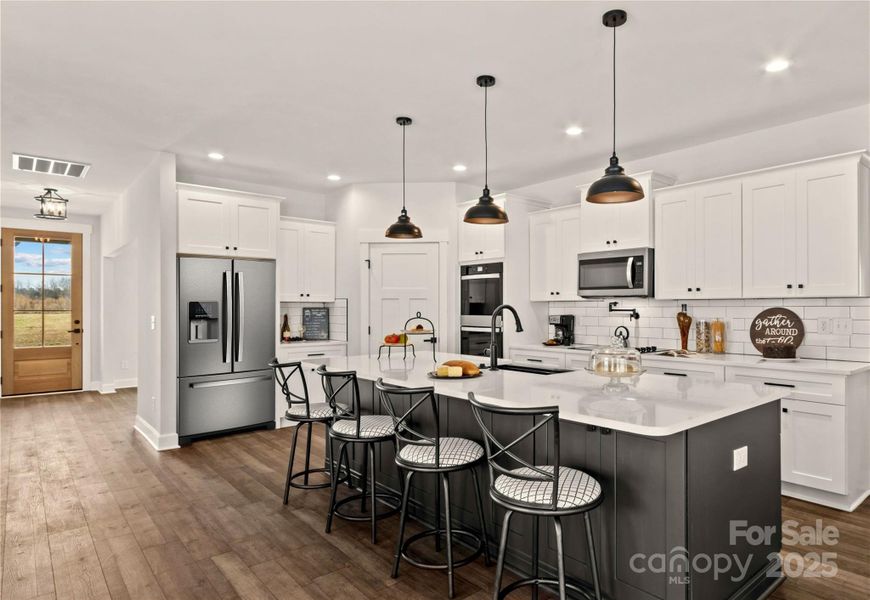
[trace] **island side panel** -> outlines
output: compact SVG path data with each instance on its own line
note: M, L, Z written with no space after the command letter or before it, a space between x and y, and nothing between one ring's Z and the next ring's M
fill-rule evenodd
M689 430L687 438L688 468L688 493L689 551L691 555L738 555L741 561L750 560L746 576L740 581L731 581L739 573L736 563L725 573L695 572L690 575L693 598L731 598L754 577L759 580L752 590L743 590L738 597L754 598L767 587L778 584L777 578L766 578L766 572L770 566L769 556L781 549L780 442L780 405L777 401ZM746 527L766 528L772 535L762 543L753 545L746 536L741 535L731 544L731 526L738 521L746 521ZM744 446L748 447L748 466L733 471L733 451Z

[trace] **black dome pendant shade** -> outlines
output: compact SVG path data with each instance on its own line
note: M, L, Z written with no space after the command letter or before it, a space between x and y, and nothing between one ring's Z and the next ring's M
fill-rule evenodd
M491 196L488 186L488 140L487 117L488 96L487 89L495 85L495 78L490 75L482 75L477 78L477 84L484 89L485 100L484 105L485 172L485 186L483 190L483 195L479 198L478 202L467 210L464 217L464 222L478 224L503 224L509 221L507 213L501 207L496 204Z
M644 190L638 181L624 174L624 168L620 166L616 151L616 28L624 24L627 20L627 15L625 11L618 9L607 11L603 16L602 21L605 26L613 29L613 152L610 160L610 164L605 170L605 175L593 183L588 189L586 200L591 203L602 204L612 204L632 202L644 198Z
M401 212L396 222L388 227L385 233L385 237L395 239L413 239L422 238L422 233L419 227L412 223L405 207L405 127L412 123L412 119L408 117L399 117L395 120L402 128L402 196L403 204Z

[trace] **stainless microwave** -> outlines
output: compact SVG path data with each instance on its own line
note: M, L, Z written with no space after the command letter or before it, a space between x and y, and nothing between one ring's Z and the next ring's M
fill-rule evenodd
M619 296L652 297L654 293L654 248L637 248L590 253L582 253L578 255L578 295L582 297L614 297Z

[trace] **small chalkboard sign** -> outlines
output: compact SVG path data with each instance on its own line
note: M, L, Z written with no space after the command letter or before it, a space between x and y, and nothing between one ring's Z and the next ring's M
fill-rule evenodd
M329 340L329 308L304 307L303 310L303 338L306 340Z
M805 331L801 318L794 312L785 308L780 307L767 309L758 314L752 322L750 332L751 341L756 349L763 353L764 345L773 344L799 347L803 340Z

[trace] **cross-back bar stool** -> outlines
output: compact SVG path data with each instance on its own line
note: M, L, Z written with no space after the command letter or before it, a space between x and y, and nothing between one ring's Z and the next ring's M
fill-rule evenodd
M333 463L330 505L326 525L326 532L330 533L334 516L351 521L371 521L371 540L373 544L377 542L377 521L399 512L400 497L393 493L377 491L376 446L389 442L396 448L392 418L388 415L362 414L359 386L355 371L328 371L324 364L315 371L320 375L329 405L337 410L339 397L349 397L346 411L336 414L329 429L329 446L335 441L339 441L338 459ZM344 461L350 474L350 461L347 447L352 444L360 444L366 446L361 476L359 480L360 493L337 500L337 491L341 479L340 474L341 466ZM345 506L356 499L360 502L359 514L345 513ZM388 505L388 510L378 511L378 503ZM370 508L365 506L370 499Z
M566 590L570 589L588 599L601 600L601 595L596 555L589 511L599 505L603 499L601 486L595 478L580 470L560 465L559 436L559 412L557 407L531 408L512 408L496 407L482 403L469 393L473 413L483 433L491 480L490 495L494 502L506 509L501 533L493 596L494 600L499 600L520 587L533 585L533 594L536 598L539 586L558 587L560 600L566 600ZM517 512L533 516L532 576L514 582L502 589L501 583L511 518ZM561 517L583 513L592 581L592 586L585 582L565 580L564 551ZM540 517L553 518L557 546L558 580L543 578L538 576L538 521ZM552 441L547 455L553 458L551 465L536 465L521 458L515 451L516 446L550 425L552 426ZM484 419L488 416L497 415L533 418L534 425L522 434L509 440L500 439Z
M484 450L476 441L455 437L441 437L438 404L433 387L405 388L387 385L379 378L376 383L384 406L392 418L398 444L397 465L405 473L399 527L392 576L397 578L401 559L415 566L427 569L446 570L448 575L448 597L454 598L454 568L473 562L484 552L487 566L490 560L479 480L475 467L483 461ZM436 523L435 528L418 533L404 541L404 536L412 477L419 473L430 473L438 476L444 500L445 528L440 525L441 503L439 494L435 511ZM465 470L472 473L481 533L453 528L451 520L449 474ZM446 536L446 563L440 564L422 562L409 555L410 545L424 538L435 536L436 548L440 550L440 538ZM453 557L453 541L456 536L466 539L474 550L469 556L457 561ZM432 423L423 434L424 426L417 423Z
M307 383L301 362L280 363L276 357L267 365L272 368L276 380L287 402L287 408L284 419L295 423L283 495L283 504L288 504L290 488L305 489L319 489L331 486L331 476L327 481L316 483L309 483L309 476L318 473L327 473L331 475L330 443L326 447L326 465L321 468L310 468L310 456L313 424L322 423L327 429L337 413L345 411L347 407L340 404L332 406L328 403L310 403ZM305 466L303 470L295 473L293 471L298 436L300 428L308 426L305 454ZM292 382L298 380L297 392L293 390ZM302 484L295 480L302 477Z

